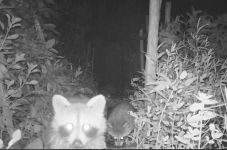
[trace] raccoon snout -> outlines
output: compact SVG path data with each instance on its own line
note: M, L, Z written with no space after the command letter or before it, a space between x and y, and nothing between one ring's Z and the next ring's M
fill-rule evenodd
M83 144L81 140L77 139L75 141L74 139L73 145L74 147L79 148L83 147Z

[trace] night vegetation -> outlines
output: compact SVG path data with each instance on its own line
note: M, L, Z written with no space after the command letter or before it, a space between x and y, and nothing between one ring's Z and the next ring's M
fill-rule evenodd
M90 2L85 0L75 2L71 1L65 2L57 0L2 0L0 4L1 8L0 17L0 107L0 148L15 148L20 149L43 148L43 133L53 115L51 104L51 98L53 94L69 93L73 95L82 94L91 97L101 92L108 98L108 94L129 99L137 111L129 113L135 117L136 126L129 136L124 139L124 147L135 148L197 148L201 149L210 148L226 148L227 142L226 138L227 118L226 114L227 104L227 90L226 86L227 74L226 52L227 48L227 14L211 15L204 11L193 8L188 12L171 18L168 23L164 22L161 15L158 32L158 42L155 60L155 72L153 72L153 80L146 80L146 71L141 67L142 51L146 61L150 61L146 55L146 46L140 51L139 41L146 43L149 29L145 18L139 17L138 22L142 20L142 25L128 26L121 22L114 22L109 16L101 24L96 23L104 18L106 10L114 12L118 5L109 8L103 6L111 6L101 0ZM137 22L129 15L126 22ZM107 145L111 145L112 139L107 135ZM118 8L120 12L127 14L127 10ZM69 9L69 5L75 5L75 9ZM142 28L143 36L138 34ZM147 10L149 5L147 0ZM101 11L95 10L99 8Z

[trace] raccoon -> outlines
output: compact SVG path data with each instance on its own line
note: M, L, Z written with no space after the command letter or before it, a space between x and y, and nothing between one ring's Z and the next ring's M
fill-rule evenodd
M104 133L106 132L106 120L104 117L104 110L106 102L104 95L98 95L90 99L85 97L83 100L76 98L71 98L67 99L61 95L54 95L52 99L52 103L54 112L53 120L51 121L49 130L47 130L46 140L47 140L46 148L57 149L74 149L78 148L83 149L102 149L106 148Z
M107 121L107 132L116 140L115 143L116 146L122 146L123 144L123 140L122 142L123 137L127 136L134 128L135 123L134 121L134 117L129 114L129 111L135 111L135 109L130 103L125 101L126 102L122 102L113 108L111 112L109 113Z

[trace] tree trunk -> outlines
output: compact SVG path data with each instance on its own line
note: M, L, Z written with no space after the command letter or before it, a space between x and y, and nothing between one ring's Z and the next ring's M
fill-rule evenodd
M139 33L140 41L140 70L143 71L144 71L144 45L143 34L143 30L141 29Z
M145 73L145 84L146 86L150 84L151 82L155 80L156 74L156 61L158 41L159 22L160 16L161 0L150 0L149 3L150 3L149 10L149 18L148 31L147 50L146 58Z

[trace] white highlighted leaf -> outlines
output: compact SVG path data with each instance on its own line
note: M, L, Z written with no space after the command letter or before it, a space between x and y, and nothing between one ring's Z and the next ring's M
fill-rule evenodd
M204 108L204 104L202 103L193 103L189 108L190 111L194 112L198 110L203 110Z
M0 141L0 148L1 150L4 146L4 144L1 138Z
M188 72L184 71L180 74L180 79L182 80L186 78L187 77L187 73Z
M6 149L8 149L14 144L21 139L22 135L21 134L21 130L18 129L14 131L12 135L12 139L10 140Z

